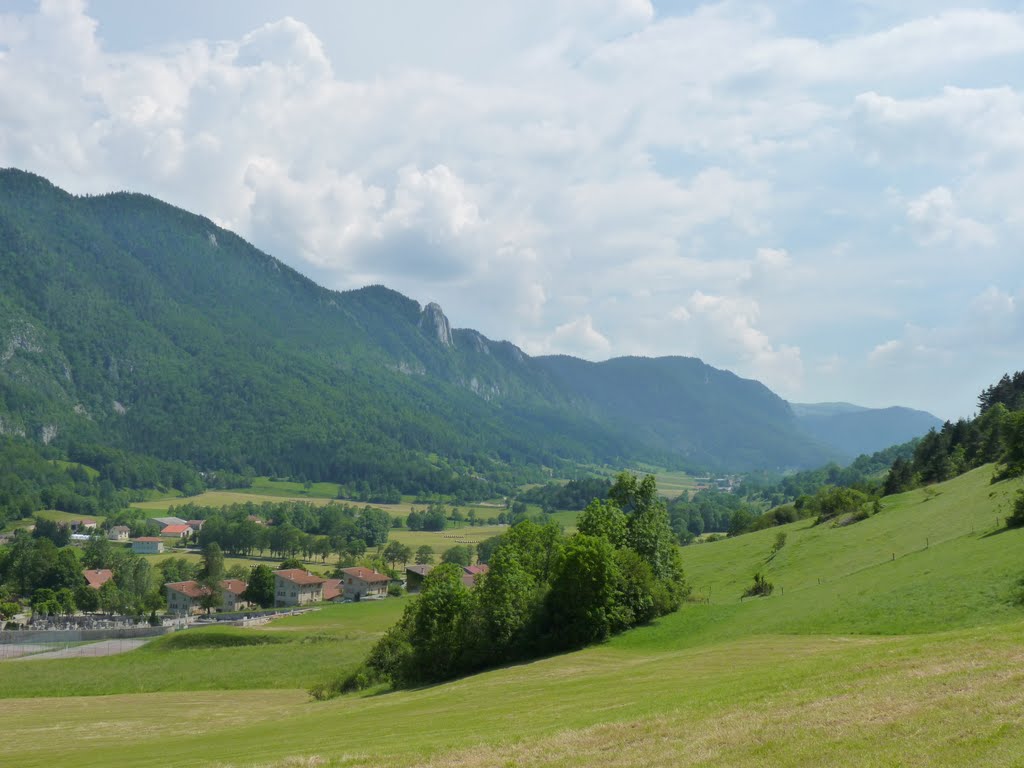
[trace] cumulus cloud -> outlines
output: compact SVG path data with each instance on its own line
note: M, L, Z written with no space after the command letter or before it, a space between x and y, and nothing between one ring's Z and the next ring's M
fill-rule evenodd
M694 333L701 338L701 347L713 360L722 355L741 361L740 367L746 373L754 376L790 394L798 392L803 384L804 368L799 347L783 344L774 344L766 333L758 328L760 308L754 300L714 295L696 291L691 296L685 308L689 321L695 325Z
M959 213L951 191L945 187L937 187L910 201L907 205L907 217L915 229L921 242L927 245L950 243L961 247L982 246L992 246L996 241L990 229L981 223Z
M455 323L515 341L530 350L582 354L693 354L808 396L848 382L854 359L877 363L928 350L950 350L965 371L974 359L971 346L906 328L945 328L948 306L965 306L958 333L1019 318L1019 294L985 295L988 283L1011 288L1020 268L1011 247L1024 229L1024 16L984 3L958 9L951 4L846 2L834 17L860 20L825 37L808 33L785 8L725 1L683 10L645 0L529 1L503 6L449 2L409 8L401 28L378 6L290 5L245 4L224 15L218 33L197 39L187 10L166 16L166 35L134 46L127 11L107 15L75 1L44 0L34 12L0 14L0 164L33 169L75 192L139 190L209 216L333 288L383 282L420 299L437 298ZM963 264L928 270L944 249L986 252L984 284ZM861 384L876 393L888 385L881 379ZM925 377L908 394L934 389ZM1024 352L1006 335L1001 348Z

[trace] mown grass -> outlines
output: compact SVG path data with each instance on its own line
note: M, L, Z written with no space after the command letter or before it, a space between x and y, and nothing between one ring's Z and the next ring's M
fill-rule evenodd
M57 660L31 665L4 662L0 667L0 698L88 696L154 692L271 689L305 689L332 674L339 674L361 662L377 638L398 619L404 607L404 599L389 600L326 606L311 614L277 619L259 628L212 627L188 630L153 640L137 650L118 656Z
M62 765L461 766L863 766L1019 766L1024 748L1024 610L1012 600L1014 587L1024 571L1024 531L998 528L995 520L1021 482L989 485L990 468L939 486L937 496L916 492L888 500L881 514L847 527L811 526L808 520L785 528L787 543L773 559L770 552L777 529L683 550L689 578L710 599L596 647L418 690L315 703L281 681L304 677L298 668L276 674L275 691L233 690L108 696L98 712L94 698L0 700L9 757L17 766L50 765L59 753ZM110 661L107 676L126 677L195 664L213 679L227 666L237 689L260 685L273 664L303 665L302 644L291 642L257 647L160 651L158 645L108 660L40 661L31 671L82 661ZM361 630L323 611L280 621L262 631L303 638L321 664L331 636ZM334 607L376 610L359 616L368 635L396 619L403 600ZM740 601L739 596L759 569L777 586L774 596ZM8 686L9 663L0 671L0 691L30 690L32 674ZM118 739L106 735L102 723L118 723Z
M443 531L411 531L405 528L391 528L389 535L389 539L398 541L410 547L415 551L419 546L426 545L431 546L438 557L453 546L468 544L475 545L487 538L498 535L507 530L507 526L500 525L488 526L471 526L465 525L458 528L450 528Z

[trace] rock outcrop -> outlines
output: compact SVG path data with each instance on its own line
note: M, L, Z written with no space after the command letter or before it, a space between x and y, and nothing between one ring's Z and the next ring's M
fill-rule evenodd
M443 346L449 347L453 346L453 342L450 324L442 309L437 303L432 302L427 304L422 311L418 327L425 330L435 338Z

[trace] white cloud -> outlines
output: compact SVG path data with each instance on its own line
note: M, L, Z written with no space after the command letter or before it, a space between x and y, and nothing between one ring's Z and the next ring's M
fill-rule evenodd
M403 26L378 5L320 4L247 4L207 13L225 24L197 39L198 20L148 7L173 30L132 46L131 7L93 19L81 3L53 1L30 13L0 15L0 164L29 168L76 192L137 189L207 215L333 288L383 282L420 299L437 298L455 324L514 340L530 350L585 354L694 354L806 396L855 380L853 359L908 359L957 360L934 403L975 394L966 370L981 368L980 352L960 339L1019 317L1019 252L1024 223L1024 14L1002 12L993 4L853 2L834 7L712 2L688 11L638 0L470 5L445 2L407 9ZM908 397L937 391L921 365L907 385ZM791 20L816 13L828 33L814 36ZM882 399L890 382L861 379L866 399ZM1024 352L1005 334L986 360ZM969 251L983 266L961 258L933 268L945 250ZM949 306L968 307L974 307L950 321Z
M772 343L767 334L758 328L760 309L755 301L740 298L712 295L697 291L689 299L686 308L695 326L694 333L700 340L700 347L710 359L732 358L740 361L740 369L788 393L795 393L802 388L804 370L800 349L790 345Z
M910 201L907 205L907 217L917 232L920 241L926 245L936 245L950 243L965 248L975 246L991 246L995 244L995 239L991 230L979 222L959 214L951 191L945 187L937 187Z

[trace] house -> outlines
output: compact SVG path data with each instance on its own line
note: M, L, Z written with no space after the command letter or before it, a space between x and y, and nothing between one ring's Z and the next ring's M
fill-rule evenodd
M164 550L164 545L163 540L158 537L140 537L132 540L132 552L136 554L161 554Z
M406 567L406 588L409 593L415 593L420 591L423 582L427 575L433 570L434 566L427 564L421 565L412 565Z
M343 598L343 590L341 585L342 579L326 579L323 584L322 595L325 602L337 600Z
M168 613L176 615L188 615L201 611L201 599L208 594L210 590L193 580L188 581L165 584Z
M186 521L188 526L192 528L193 531L200 532L206 520L197 520L190 520Z
M343 594L346 599L358 600L369 597L383 597L387 595L390 578L371 569L361 567L343 568L342 586Z
M68 524L72 533L84 533L95 529L97 525L96 521L91 519L77 519L72 521Z
M210 589L193 580L188 581L165 584L168 612L177 615L188 615L202 611L202 599L210 594ZM222 605L218 610L229 611L240 610L250 605L241 597L247 586L245 582L235 579L219 581L222 592Z
M118 525L110 528L108 532L107 538L112 541L125 541L129 540L131 532L130 528L128 526Z
M249 607L250 603L242 597L247 587L246 583L237 579L227 579L220 582L223 592L223 611L231 611L242 610Z
M98 590L113 577L113 572L109 569L85 569L82 573L89 587Z
M187 524L174 524L163 527L159 536L166 537L188 538L193 533L193 529Z
M489 572L489 566L486 564L477 564L479 565L463 566L462 582L469 588L474 588L479 577Z
M321 601L323 597L323 584L325 580L302 569L287 569L274 572L275 580L275 606L302 605Z
M177 517L169 516L159 517L150 518L146 521L156 525L158 529L162 529L170 525L186 525L187 521Z

